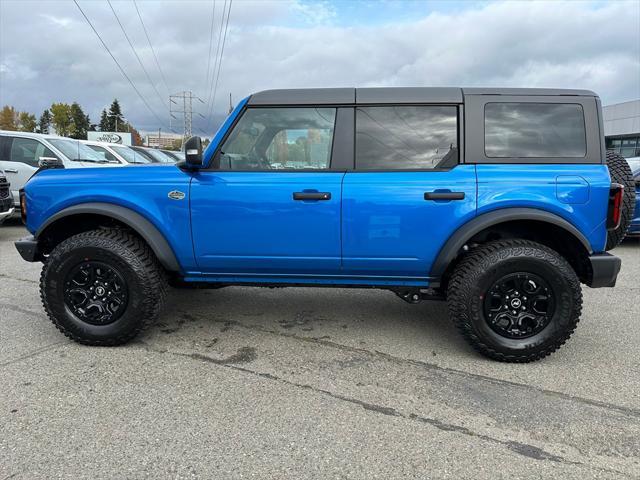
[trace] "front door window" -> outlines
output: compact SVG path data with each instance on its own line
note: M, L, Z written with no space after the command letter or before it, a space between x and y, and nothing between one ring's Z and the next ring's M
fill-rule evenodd
M222 146L219 163L220 169L227 170L270 170L291 169L320 170L329 168L336 113L336 108L254 108L247 110Z

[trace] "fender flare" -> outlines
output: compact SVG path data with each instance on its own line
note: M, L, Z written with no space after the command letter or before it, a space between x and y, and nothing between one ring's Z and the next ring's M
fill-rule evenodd
M454 232L440 250L432 267L430 277L440 279L452 261L457 257L458 253L469 239L486 228L506 222L520 220L530 220L544 222L560 227L575 237L584 247L589 254L593 253L589 241L576 227L561 217L547 211L530 208L506 208L491 211L476 217L463 225Z
M119 221L125 224L140 235L147 243L153 251L158 259L165 269L176 272L180 272L180 267L174 252L165 238L155 226L143 216L128 208L108 203L84 203L65 208L48 218L39 228L34 236L37 239L47 228L60 219L70 216L80 214L94 214L109 217Z

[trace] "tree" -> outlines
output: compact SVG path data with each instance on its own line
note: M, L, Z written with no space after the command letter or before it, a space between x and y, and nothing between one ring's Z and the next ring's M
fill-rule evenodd
M109 112L109 126L111 127L111 131L126 131L126 127L124 124L124 120L120 105L117 99L114 99L110 107Z
M52 116L52 125L58 135L63 136L69 136L73 125L71 114L71 107L65 103L53 103L50 108Z
M5 105L0 111L0 130L9 130L13 131L17 130L18 124L18 116L17 112L13 106Z
M38 124L38 129L39 133L46 134L50 134L51 120L51 116L49 110L45 109L39 119Z
M130 132L132 137L132 145L137 146L142 146L143 144L142 138L140 134L131 124L127 123L126 124L126 130Z
M37 124L35 115L31 114L27 112L20 112L18 115L18 130L25 132L35 132Z
M100 131L109 131L110 127L109 120L109 118L105 109L103 109L101 113L100 121L99 125Z
M90 127L90 121L88 116L84 114L83 110L77 102L73 102L69 108L69 115L71 119L70 137L76 139L87 139L87 132Z

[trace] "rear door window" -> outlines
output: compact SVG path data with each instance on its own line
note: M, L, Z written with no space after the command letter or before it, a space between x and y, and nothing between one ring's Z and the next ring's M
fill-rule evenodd
M457 108L453 106L377 106L356 108L356 170L414 170L434 169L445 164L458 163L458 143Z
M489 158L570 158L585 157L587 152L584 111L580 104L507 102L503 103L486 103L484 111L484 121L485 125L484 138L485 155Z

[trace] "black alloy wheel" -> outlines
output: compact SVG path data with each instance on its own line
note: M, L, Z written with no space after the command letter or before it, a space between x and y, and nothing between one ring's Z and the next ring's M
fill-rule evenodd
M490 288L484 299L484 313L485 319L493 331L507 338L526 338L540 333L549 323L555 312L555 301L553 293L547 282L537 275L527 272L518 272L503 276L494 283Z
M69 271L65 278L64 289L64 300L67 307L79 320L92 325L108 325L120 318L126 309L129 295L128 286L122 274L113 267L97 261L84 261Z

